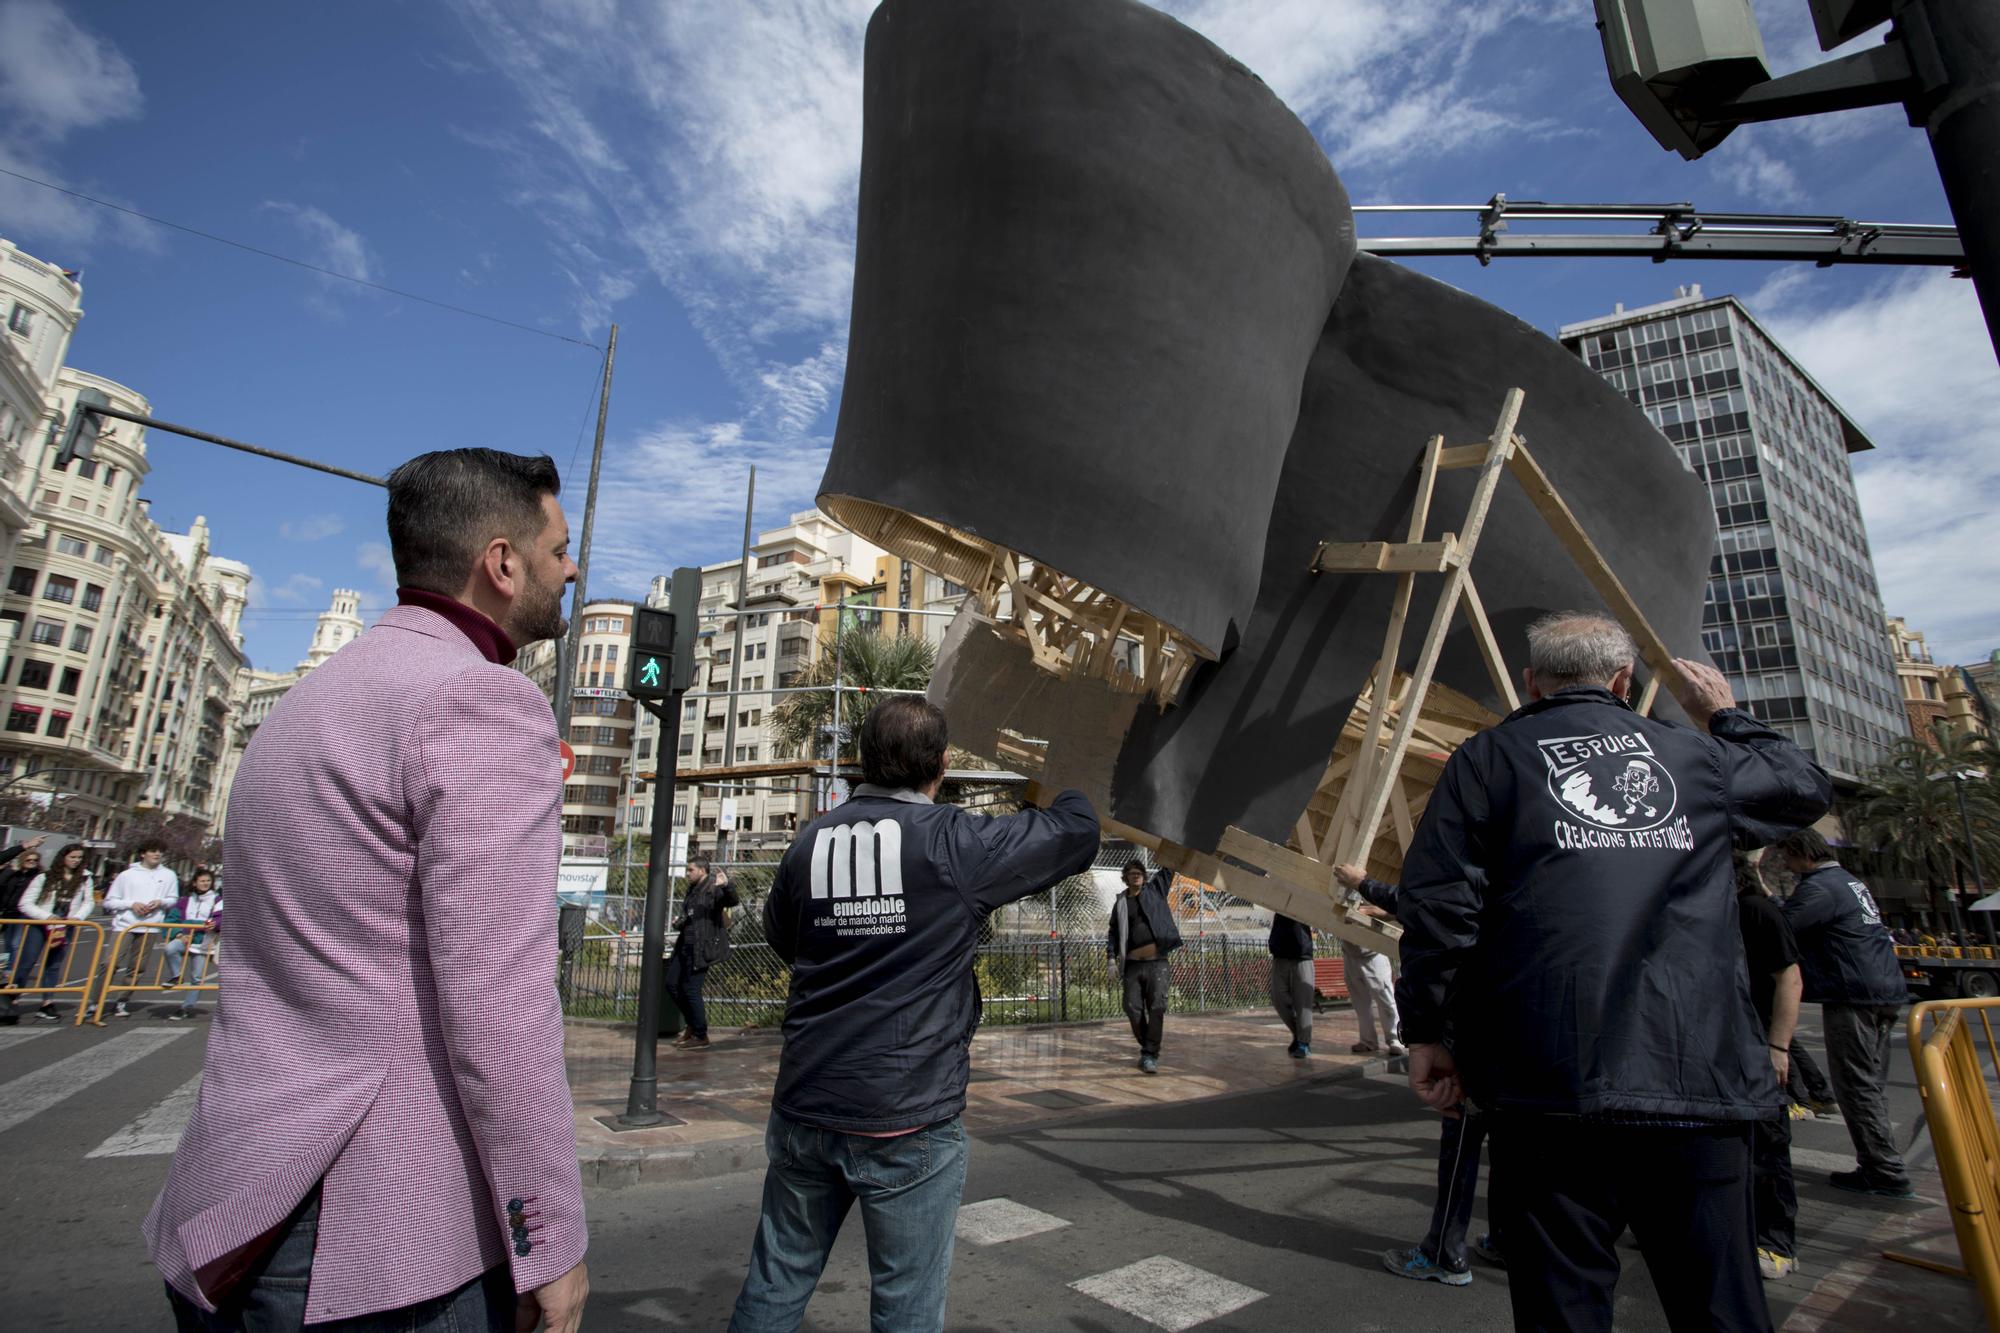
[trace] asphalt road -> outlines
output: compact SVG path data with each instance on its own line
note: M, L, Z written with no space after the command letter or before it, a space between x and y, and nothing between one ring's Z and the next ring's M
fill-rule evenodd
M1005 1233L1022 1225L1050 1228L984 1245L960 1240L953 1275L949 1327L980 1333L1020 1330L1110 1333L1156 1326L1227 1330L1508 1328L1505 1273L1479 1264L1470 1288L1398 1280L1381 1269L1380 1253L1422 1235L1432 1201L1437 1123L1416 1105L1397 1075L1387 1074L1011 1131L975 1141L965 1200L976 1207L960 1224ZM141 1018L107 1028L0 1027L0 1255L0 1328L167 1331L173 1325L138 1234L191 1101L207 1026ZM703 1181L593 1193L591 1330L720 1329L740 1281L756 1218L761 1172L744 1172ZM1862 1203L1824 1184L1826 1169L1851 1164L1845 1131L1836 1121L1798 1126L1803 1274L1768 1287L1777 1320L1854 1253L1887 1203ZM859 1224L851 1219L808 1314L807 1329L865 1329L867 1278ZM1662 1328L1639 1253L1628 1247L1617 1316L1620 1329ZM1179 1292L1181 1311L1150 1325L1099 1298L1127 1290ZM1916 1127L1917 1099L1900 1043L1892 1107L1905 1140ZM1937 1193L1923 1142L1914 1161L1922 1191ZM1174 1323L1243 1302L1191 1325Z

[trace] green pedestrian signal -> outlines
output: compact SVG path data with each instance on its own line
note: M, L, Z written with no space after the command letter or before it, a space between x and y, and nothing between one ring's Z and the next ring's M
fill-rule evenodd
M694 671L695 630L701 586L699 569L680 568L672 576L669 607L643 606L634 609L624 691L633 698L654 703L663 702L690 688Z

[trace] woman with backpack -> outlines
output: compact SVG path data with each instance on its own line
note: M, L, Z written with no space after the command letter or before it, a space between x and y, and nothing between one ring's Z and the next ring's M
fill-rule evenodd
M677 1049L705 1049L710 1045L705 1006L702 995L707 970L726 956L729 948L729 909L739 904L738 896L726 876L714 870L709 855L701 853L689 857L687 894L682 915L673 924L680 933L667 966L666 989L685 1019L685 1027L675 1043Z
M84 866L86 850L82 843L70 843L57 854L50 868L30 881L21 898L19 909L21 917L45 922L84 921L96 910L95 888L91 874ZM60 924L31 926L21 948L26 962L20 975L30 982L28 992L50 983L64 985L72 937L78 933ZM35 1015L47 1021L57 1021L61 1010L45 996Z

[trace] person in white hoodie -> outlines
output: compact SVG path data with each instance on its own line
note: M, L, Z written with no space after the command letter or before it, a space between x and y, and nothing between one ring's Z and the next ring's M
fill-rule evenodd
M87 920L96 909L95 889L91 874L84 866L86 850L81 843L71 843L54 857L49 869L32 880L23 893L18 909L22 917L39 921ZM21 994L35 993L34 985L66 985L71 938L77 933L56 925L30 927L30 938L22 940L21 951L26 961L18 976L33 984ZM61 1013L53 1001L45 997L35 1016L53 1022ZM9 996L7 1015L13 1015L14 999Z
M159 841L150 839L137 846L138 859L114 878L103 903L107 913L115 913L113 922L114 936L122 938L134 925L164 923L167 909L179 897L179 881L174 871L162 864L165 848ZM121 971L128 985L137 985L145 941L140 939L127 942L122 950L114 946L103 984L107 995L113 984L115 971ZM130 1018L128 1003L132 993L128 988L117 999L111 1016L118 1018Z

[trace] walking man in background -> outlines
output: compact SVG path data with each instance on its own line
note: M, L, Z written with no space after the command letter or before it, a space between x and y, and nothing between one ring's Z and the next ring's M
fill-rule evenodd
M1735 706L1726 679L1708 664L1678 660L1674 692L1695 729L1637 715L1626 704L1638 654L1628 633L1603 616L1563 612L1529 627L1528 703L1453 753L1423 814L1399 882L1404 1013L1412 1089L1441 1112L1468 1098L1491 1116L1493 1212L1505 1251L1517 1328L1608 1329L1621 1232L1635 1231L1672 1329L1769 1331L1771 1323L1755 1258L1750 1181L1752 1123L1783 1113L1785 1104L1752 1009L1738 934L1731 843L1764 844L1823 815L1831 801L1831 781L1794 745Z
M1315 992L1314 979L1314 942L1311 928L1282 914L1274 914L1267 947L1271 955L1270 994L1276 1011L1292 1035L1287 1053L1297 1060L1310 1057Z
M681 916L672 924L678 933L675 946L668 962L664 980L665 989L686 1022L674 1044L677 1049L706 1049L710 1045L706 1010L702 994L708 969L723 959L729 951L729 910L739 904L738 896L726 874L715 870L709 853L693 853L688 859L686 895Z
M864 779L851 798L806 828L784 857L765 907L766 937L792 968L782 1055L766 1137L769 1165L749 1268L729 1326L731 1333L787 1333L797 1329L840 1227L857 1201L865 1224L871 1285L871 1327L879 1333L934 1333L942 1328L967 1148L961 1121L980 999L972 964L986 914L1084 870L1098 849L1098 819L1082 794L1066 790L1048 808L992 819L933 802L946 770L947 729L943 713L925 700L903 695L879 704L864 720L858 740Z
M1383 1052L1392 1057L1400 1057L1408 1053L1400 1037L1401 1026L1392 967L1386 955L1344 939L1340 943L1347 987L1356 1017L1358 1038L1351 1048L1354 1053L1367 1054Z
M560 758L549 704L527 677L508 668L518 646L562 635L564 586L575 578L553 462L479 448L423 454L389 477L388 528L400 604L293 688L256 732L232 788L225 852L230 878L228 993L209 1034L200 1098L144 1231L183 1330L275 1330L368 1317L367 1329L512 1331L544 1318L549 1333L574 1333L587 1291L581 1184L557 990L556 880L560 850Z
M1813 829L1801 829L1777 843L1773 850L1800 879L1784 910L1800 951L1806 1001L1820 1003L1830 1079L1859 1162L1855 1171L1830 1173L1831 1184L1847 1191L1906 1199L1914 1192L1896 1143L1885 1094L1892 1041L1907 1000L1907 987L1886 926L1869 889L1840 865L1827 841Z
M1122 984L1124 1009L1140 1051L1137 1068L1145 1074L1156 1074L1170 992L1172 970L1167 956L1182 943L1167 894L1173 883L1173 872L1163 866L1148 878L1143 862L1135 858L1123 868L1124 891L1112 902L1106 948Z

